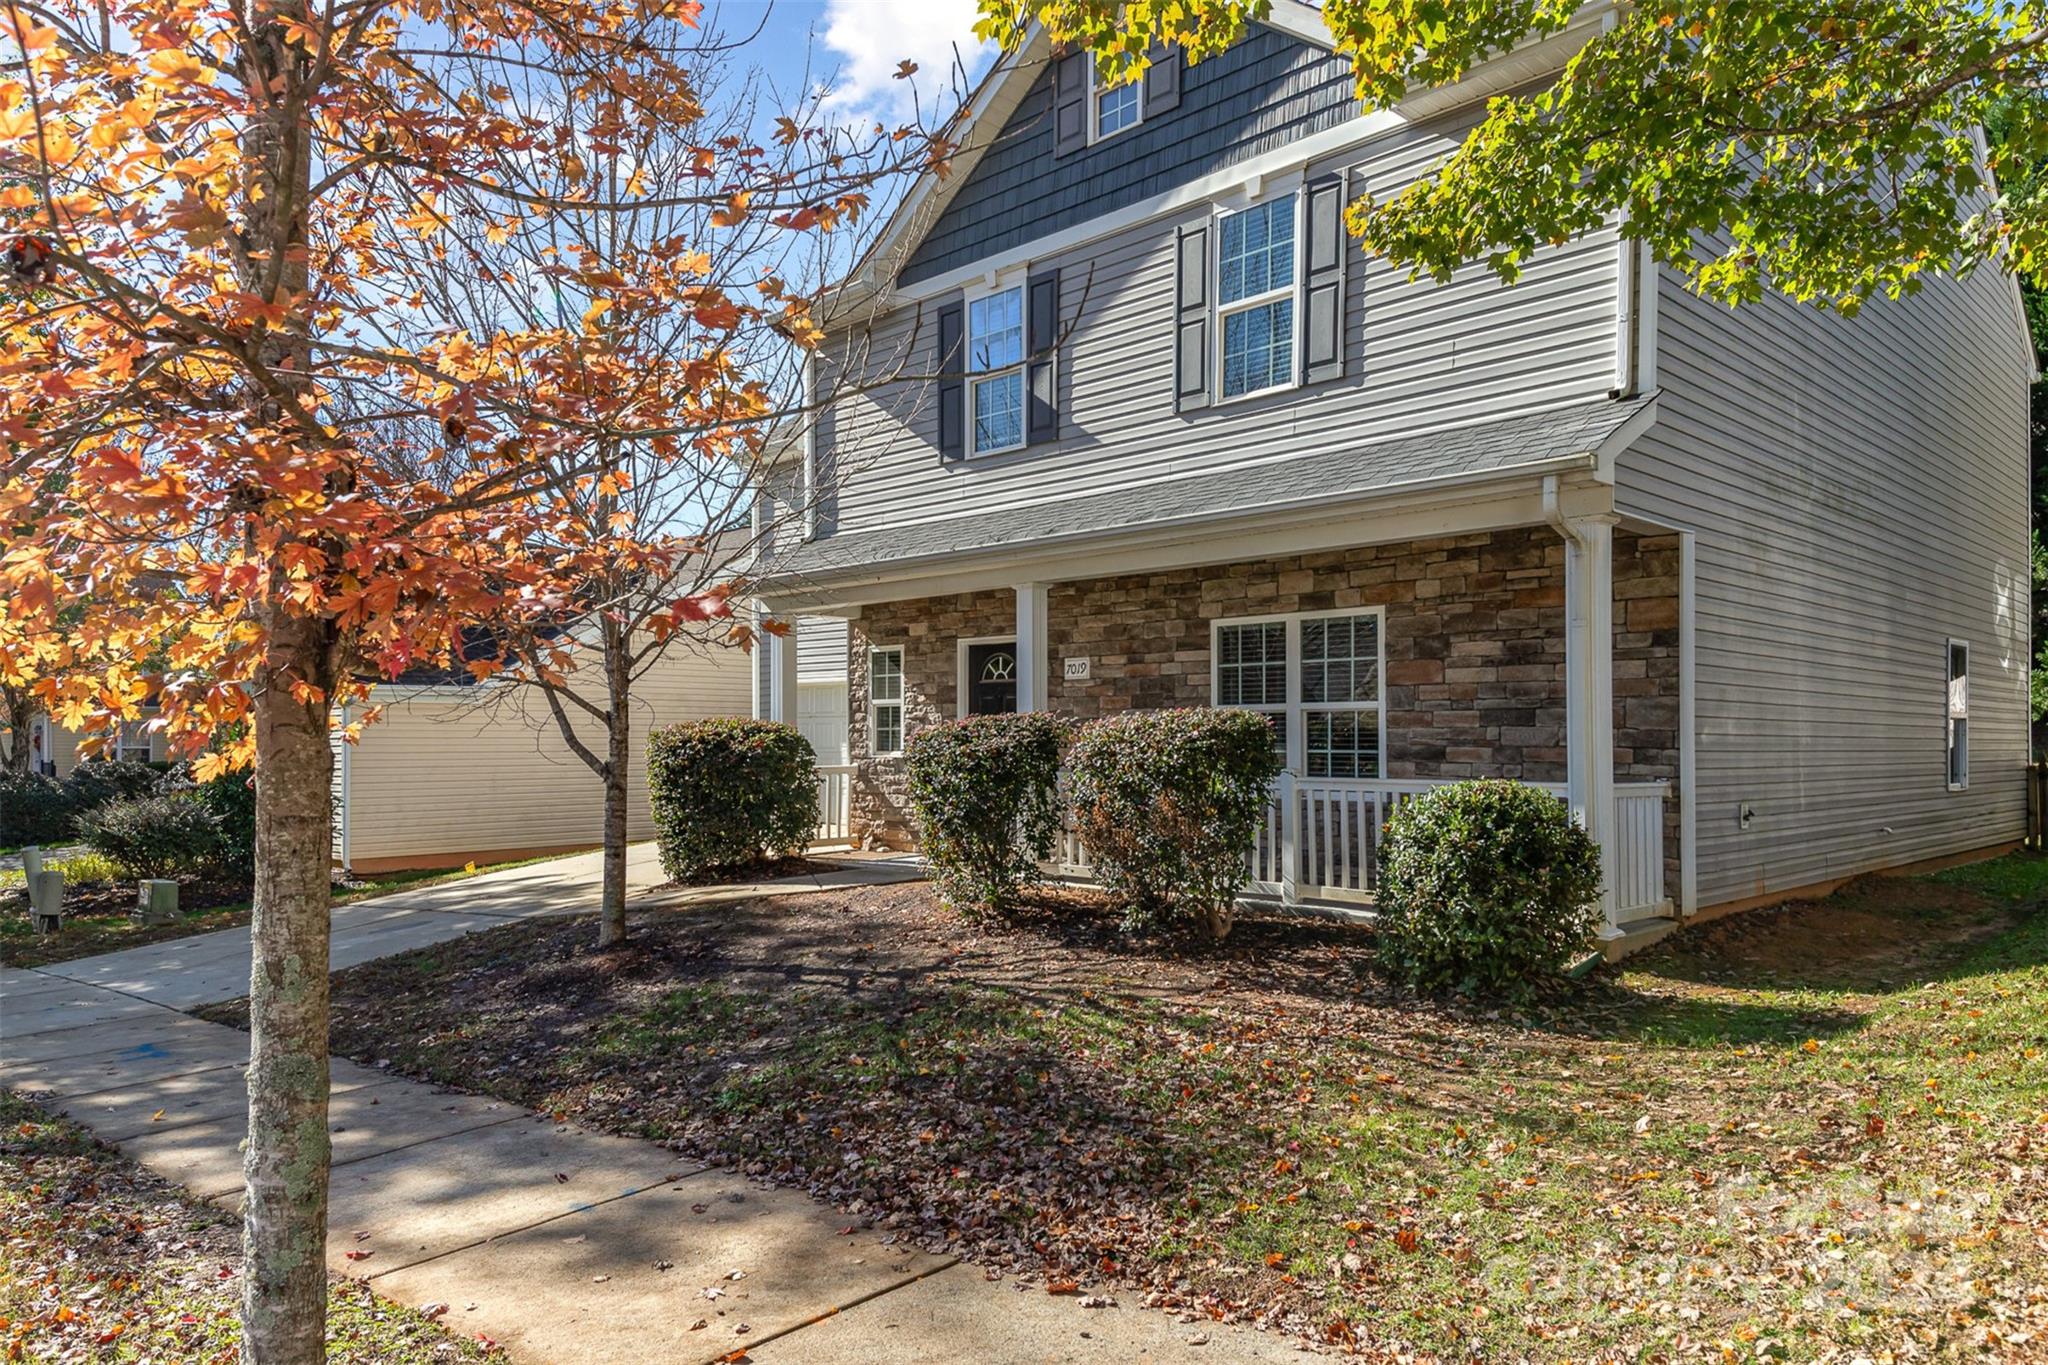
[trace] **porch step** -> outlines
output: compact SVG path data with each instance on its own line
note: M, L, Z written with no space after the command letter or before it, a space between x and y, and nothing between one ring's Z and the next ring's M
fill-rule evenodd
M1673 917L1658 916L1625 922L1605 931L1600 935L1599 950L1607 962L1616 962L1658 942L1678 928L1680 921Z

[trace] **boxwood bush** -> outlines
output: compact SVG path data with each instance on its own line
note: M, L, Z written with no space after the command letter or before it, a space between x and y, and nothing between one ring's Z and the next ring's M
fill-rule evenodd
M1012 906L1022 888L1039 877L1039 864L1050 855L1060 822L1059 767L1069 725L1049 714L982 714L925 728L911 741L906 754L910 805L920 848L941 898L967 915L1001 913Z
M155 791L163 775L156 767L140 763L93 760L79 763L71 773L61 779L38 774L0 774L0 847L63 843L76 837L78 818L112 800L145 795Z
M1191 917L1219 939L1230 930L1235 902L1249 877L1247 858L1262 828L1270 784L1282 768L1267 720L1258 713L1231 709L1197 708L1129 713L1082 726L1068 754L1069 802L1099 883L1122 902L1127 924L1142 924Z
M655 730L649 737L648 786L661 866L671 879L685 884L803 850L818 824L814 750L791 724L741 718L720 718L679 724Z
M1481 779L1437 788L1403 806L1387 824L1377 894L1379 955L1393 973L1421 990L1521 996L1542 979L1554 976L1588 947L1599 922L1600 862L1597 847L1556 797L1521 782Z
M221 869L224 851L218 817L190 793L162 793L107 801L78 819L78 834L89 847L112 860L128 875L139 878L181 878Z
M25 774L0 774L0 848L65 842L72 837L76 812L70 788L61 780L37 773Z

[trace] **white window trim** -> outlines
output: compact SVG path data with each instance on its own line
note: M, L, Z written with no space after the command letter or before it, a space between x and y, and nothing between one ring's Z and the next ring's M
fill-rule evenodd
M147 764L153 760L154 743L147 718L129 721L123 721L108 755L113 760ZM140 751L140 757L130 757L131 751ZM131 731L135 737L131 740Z
M1130 132L1142 126L1145 120L1144 80L1142 76L1117 89L1133 89L1136 95L1136 116L1131 123L1105 134L1099 128L1100 98L1112 88L1101 85L1092 57L1087 63L1089 74L1089 89L1087 99L1088 144L1092 146L1100 141Z
M1006 644L1015 649L1018 640L1014 634L958 638L956 646L956 713L959 718L966 718L969 714L969 701L970 679L968 662L970 649L975 646Z
M907 743L906 679L903 661L904 652L902 646L871 646L868 651L867 691L868 697L868 739L870 756L878 758L901 756ZM879 701L873 693L874 659L881 655L896 656L899 696L893 701ZM879 744L878 715L884 707L892 707L897 711L899 744L895 749L882 749Z
M964 291L962 308L962 332L966 390L964 442L968 458L994 456L1025 449L1029 438L1029 385L1024 376L1029 357L1029 300L1026 296L1026 280L1018 270L1011 270L985 279L980 287ZM972 325L973 307L976 302L1013 291L1019 295L1020 360L1014 365L983 372L973 371L974 337ZM976 443L977 424L976 415L978 384L1013 374L1020 375L1020 406L1017 442L981 450Z
M1946 641L1943 654L1944 674L1943 710L1944 714L1944 778L1949 792L1964 792L1969 788L1969 678L1971 667L1971 648L1968 640L1950 636ZM1955 749L1954 722L1959 719L1965 722L1961 746L1962 762L1962 782L1953 781ZM1958 710L1953 669L1953 655L1959 647L1963 653L1962 692Z
M1214 246L1210 253L1211 278L1210 286L1212 338L1211 406L1235 404L1300 387L1302 306L1301 300L1303 212L1304 197L1299 183L1291 183L1286 189L1234 205L1219 205L1212 215L1211 230ZM1292 198L1294 259L1287 285L1225 304L1221 299L1222 245L1222 224L1225 219L1288 198ZM1280 383L1234 395L1224 394L1224 324L1226 317L1284 300L1291 300L1289 341L1290 359L1287 378Z
M1386 607L1376 606L1212 619L1211 625L1211 704L1223 707L1220 701L1221 631L1227 627L1283 623L1286 627L1286 704L1226 707L1284 716L1287 769L1303 781L1323 782L1372 781L1385 779L1387 691L1386 672ZM1369 616L1376 620L1378 699L1375 703L1351 703L1308 706L1302 700L1301 673L1301 624L1308 619ZM1374 710L1377 730L1378 772L1363 778L1306 778L1306 729L1303 713L1309 710Z

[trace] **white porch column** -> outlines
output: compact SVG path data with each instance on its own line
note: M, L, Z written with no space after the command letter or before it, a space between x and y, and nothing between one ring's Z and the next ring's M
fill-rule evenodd
M1049 709L1050 699L1048 665L1047 618L1047 586L1039 583L1026 583L1015 586L1016 607L1017 709L1020 713L1039 712Z
M765 647L769 650L768 704L768 719L794 725L798 715L798 688L797 621L794 616L780 618L787 628L783 633L765 635Z
M1566 524L1567 716L1568 800L1574 815L1600 848L1603 874L1602 912L1611 928L1615 922L1614 867L1611 844L1614 826L1613 641L1613 595L1612 568L1614 515L1602 514L1569 519Z

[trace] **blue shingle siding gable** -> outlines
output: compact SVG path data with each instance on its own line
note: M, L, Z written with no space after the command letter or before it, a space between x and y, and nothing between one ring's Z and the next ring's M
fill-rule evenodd
M1226 52L1185 70L1180 108L1064 157L1054 158L1051 111L1053 76L1049 63L899 275L905 284L939 275L1154 195L1359 116L1348 60L1285 35L1256 26L1246 38Z

